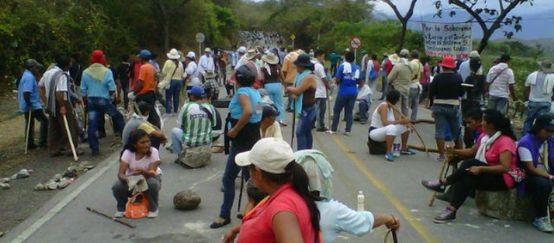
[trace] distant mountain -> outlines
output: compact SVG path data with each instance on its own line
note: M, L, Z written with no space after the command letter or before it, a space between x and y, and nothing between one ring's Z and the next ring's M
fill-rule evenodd
M514 33L514 38L522 40L554 39L554 8L550 8L548 9L533 13L525 13L519 14L522 18L522 31ZM458 10L455 16L450 17L447 12L443 13L443 17L439 18L431 14L420 16L414 16L408 24L408 28L421 31L421 22L443 22L447 23L452 22L463 22L469 20L471 16L462 10ZM495 32L492 38L494 40L505 39L503 30L509 31L513 31L513 27L503 27ZM480 27L477 23L473 23L472 34L473 39L480 39L482 36L482 31ZM395 17L380 13L375 13L374 18L378 20L391 19L395 19Z

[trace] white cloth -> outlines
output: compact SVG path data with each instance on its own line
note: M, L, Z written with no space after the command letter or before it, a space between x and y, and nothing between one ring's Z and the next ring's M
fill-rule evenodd
M314 75L316 76L317 90L316 88L315 98L327 98L327 93L325 85L323 80L326 79L326 75L325 70L322 64L317 61L316 62L314 66Z
M528 76L525 83L525 87L530 87L529 101L538 102L551 102L552 95L554 86L554 74L547 74L543 73L545 72L535 71Z
M371 126L376 128L380 128L384 126L384 125L381 119L379 112L380 107L388 103L384 102L383 102L376 108L375 109L372 115ZM394 121L395 121L394 113L391 107L390 109L390 106L387 112L387 121L391 122Z
M203 75L210 72L210 73L214 73L215 67L213 57L205 55L202 55L199 61L199 73Z
M487 76L487 83L491 83L489 89L489 94L492 96L504 98L509 98L510 93L509 89L509 85L515 83L514 72L510 69L506 63L499 63L491 68ZM494 83L493 81L494 78Z
M487 150L489 150L492 145L502 134L498 130L491 138L490 136L486 135L481 139L479 148L478 149L475 158L480 161L485 163L488 164L488 163L485 156Z
M334 242L336 239L339 233L344 232L360 237L372 231L374 222L374 217L372 213L367 211L356 211L349 208L340 202L333 200L324 200L322 201L317 201L316 204L321 214L320 224L323 237L323 242Z
M363 84L365 85L360 89L358 91L357 100L366 99L366 97L372 94L372 92L370 88L367 84Z
M266 129L266 133L264 135L260 127L260 133L262 136L262 138L274 137L275 138L283 139L281 130L280 125L278 121L275 121L273 124Z
M39 87L44 87L47 95L49 94L50 83L55 73L59 72L57 71L62 71L59 67L55 66L54 67L44 73L43 77L41 79L38 84ZM61 75L58 79L58 83L56 87L56 91L64 92L68 91L67 86L68 88L67 81L68 83L67 76L65 75ZM68 71L66 73L69 75ZM67 97L64 98L67 100Z
M185 68L185 73L186 77L192 77L187 85L188 86L201 86L202 84L199 78L199 72L197 64L193 61L192 61L190 62L189 62L186 69Z
M392 125L392 124L387 126L379 128L373 129L369 134L370 138L374 141L379 142L384 142L386 138L386 136L390 136L397 137L406 132L407 130L406 126L402 125Z
M349 62L345 62L341 65L343 65L343 74L348 74L352 73L352 66Z

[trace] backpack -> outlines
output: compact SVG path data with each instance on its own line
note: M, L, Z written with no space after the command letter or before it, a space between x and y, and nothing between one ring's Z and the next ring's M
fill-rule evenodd
M146 194L145 194L141 192L136 194L129 198L126 207L124 214L125 217L131 219L138 219L146 217L148 214L148 207L149 205Z

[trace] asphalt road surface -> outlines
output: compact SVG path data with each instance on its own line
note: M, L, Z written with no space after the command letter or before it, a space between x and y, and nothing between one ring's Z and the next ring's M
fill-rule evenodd
M111 185L115 182L118 165L118 156L116 152L68 188L58 194L41 208L29 209L36 211L32 216L1 238L0 242L84 242L220 242L221 237L230 226L215 230L208 227L218 214L223 195L220 191L221 181L226 159L223 154L213 154L212 161L207 167L193 170L187 170L173 163L176 156L161 148L163 174L159 217L155 219L126 220L137 227L132 229L89 212L84 208L91 207L111 215L115 210L115 202L111 193ZM375 213L395 214L401 218L401 227L398 237L401 242L554 242L554 236L536 231L529 222L507 221L497 220L480 215L470 198L459 212L455 222L443 225L434 224L432 220L445 206L445 202L437 201L433 207L427 206L431 193L420 186L420 179L436 178L441 164L435 161L436 155L427 156L424 152L398 158L394 163L386 162L383 156L370 156L366 145L368 125L354 123L352 136L336 135L314 132L314 148L322 150L329 158L335 170L334 179L334 198L356 209L358 191L362 190L365 195L365 208ZM186 189L193 189L201 196L202 202L199 208L193 211L178 211L173 208L172 198L176 193ZM379 229L363 237L342 234L336 242L382 242L387 230ZM434 130L431 125L417 125L428 147L435 147L433 140ZM165 130L167 135L175 125L175 117L165 117ZM285 139L290 142L291 130L291 114L288 113L289 125L283 129ZM420 118L429 118L430 112L424 109L420 114ZM420 144L413 135L410 139L410 144ZM233 218L231 225L239 224L240 220ZM232 212L236 212L236 201ZM340 130L344 129L344 121Z

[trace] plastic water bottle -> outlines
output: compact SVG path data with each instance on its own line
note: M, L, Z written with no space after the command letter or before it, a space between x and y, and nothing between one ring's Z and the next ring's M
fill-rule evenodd
M364 207L365 197L363 193L364 192L360 190L357 197L357 210L360 211L364 211Z
M393 146L393 156L398 157L400 156L400 144L398 143L394 143Z

